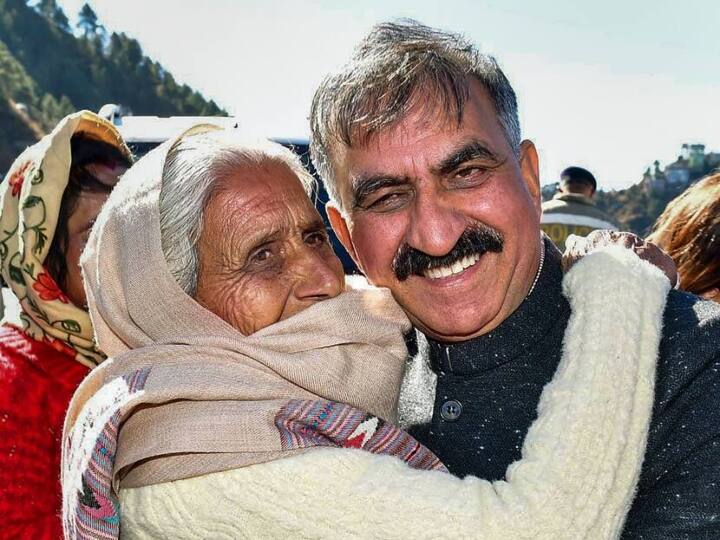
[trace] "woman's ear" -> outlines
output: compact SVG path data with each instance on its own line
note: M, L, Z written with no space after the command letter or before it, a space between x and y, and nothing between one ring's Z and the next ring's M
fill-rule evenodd
M326 212L332 228L335 234L345 249L358 267L360 267L352 241L347 221L343 213L338 207L336 203L329 201L326 205Z

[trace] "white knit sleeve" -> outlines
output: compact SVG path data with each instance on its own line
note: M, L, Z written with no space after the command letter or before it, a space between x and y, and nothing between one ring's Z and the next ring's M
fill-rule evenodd
M586 256L565 278L564 286L573 310L566 333L562 359L553 381L544 389L538 409L539 415L526 437L521 460L510 466L505 481L490 482L471 477L461 480L445 473L414 470L395 458L346 449L318 449L275 462L148 487L121 490L122 538L412 538L565 539L618 537L633 496L642 461L653 400L654 373L664 303L669 284L661 272L625 250L612 248Z

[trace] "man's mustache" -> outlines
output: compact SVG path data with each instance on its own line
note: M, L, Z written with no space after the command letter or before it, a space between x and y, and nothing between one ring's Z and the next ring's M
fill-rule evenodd
M468 256L477 255L482 255L487 252L493 252L498 253L502 251L504 244L503 236L493 228L478 223L470 226L465 230L451 251L440 257L431 256L408 245L404 244L400 247L392 265L395 275L399 281L403 281L412 275L423 276L426 270L447 266L459 261Z

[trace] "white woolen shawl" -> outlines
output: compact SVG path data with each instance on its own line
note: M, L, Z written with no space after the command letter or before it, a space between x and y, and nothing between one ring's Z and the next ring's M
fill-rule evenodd
M413 470L396 458L347 449L319 449L277 461L188 479L121 491L122 538L375 538L596 539L617 538L633 499L642 464L653 401L655 368L668 280L658 269L640 260L632 252L617 248L609 248L586 256L564 278L563 287L573 309L565 335L562 359L553 379L542 392L537 416L523 444L522 459L509 467L504 481L491 482L471 477L462 480L443 473Z

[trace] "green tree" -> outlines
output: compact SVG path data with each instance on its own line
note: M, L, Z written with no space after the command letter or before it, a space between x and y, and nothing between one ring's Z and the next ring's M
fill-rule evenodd
M176 80L170 72L145 55L139 42L119 32L109 36L91 8L83 5L76 36L68 30L67 19L55 0L28 1L24 0L0 0L0 173L8 164L8 160L43 132L50 130L61 117L77 109L97 110L107 102L120 103L140 115L150 114L159 116L225 114L219 107L185 84ZM30 134L17 137L17 133ZM20 102L26 107L17 107Z
M96 13L86 2L82 7L78 15L77 27L87 39L91 39L99 34L104 33L104 27L99 22Z
M71 32L69 21L62 9L57 5L56 0L41 0L36 4L36 9L50 21L54 23L57 27L66 32Z

